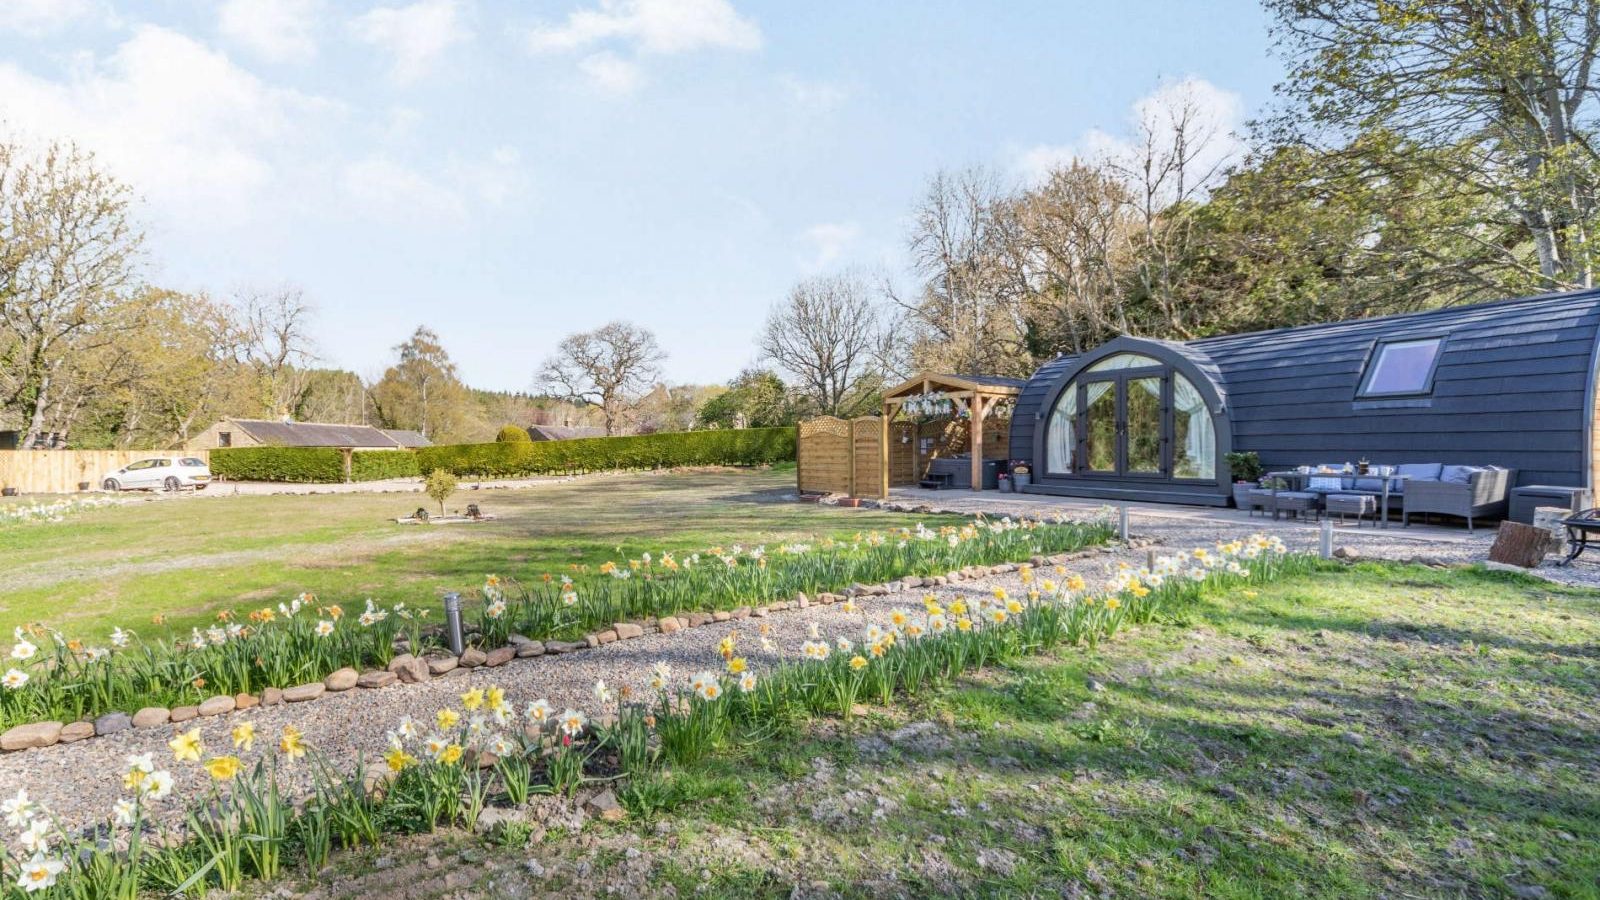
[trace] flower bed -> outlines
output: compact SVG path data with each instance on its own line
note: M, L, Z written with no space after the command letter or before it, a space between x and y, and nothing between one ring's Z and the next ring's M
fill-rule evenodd
M1001 590L972 602L924 597L919 609L897 609L851 636L811 635L797 659L760 676L748 670L735 632L723 640L715 667L681 679L658 667L648 696L637 700L614 696L604 682L595 684L595 717L575 708L556 713L543 698L517 709L500 688L472 689L422 723L405 717L394 726L379 779L363 770L337 773L291 725L279 735L275 748L256 753L257 733L248 720L235 724L227 747L207 748L197 728L170 741L174 764L202 766L211 779L208 791L187 800L184 826L175 829L153 820L152 806L169 802L174 778L149 754L130 756L120 777L127 794L90 838L66 833L24 791L0 804L22 852L5 860L5 881L16 890L85 897L133 897L142 889L174 893L237 889L249 878L274 878L292 855L314 871L325 865L333 848L377 844L385 833L414 833L460 824L472 829L490 805L522 805L533 793L573 794L591 778L620 783L623 803L648 806L657 767L692 762L741 739L766 740L808 713L850 717L860 702L887 704L980 666L1057 646L1105 639L1127 623L1145 622L1211 591L1223 591L1310 569L1311 557L1287 555L1274 539L1257 538L1163 560L1149 571L1128 569L1103 593L1088 593L1081 580L1063 571L1044 576L1025 567L1018 597ZM278 774L286 766L312 766L315 795L299 805L285 793Z
M224 612L211 627L151 641L118 627L106 646L94 646L42 626L18 627L8 670L0 680L0 729L33 722L73 721L110 712L199 704L208 697L228 697L319 681L339 669L384 668L396 654L397 639L415 656L438 641L426 609L366 601L358 614L306 594L290 602L261 608L242 616ZM514 631L527 639L571 636L638 616L669 616L684 610L714 610L910 575L942 572L972 564L1005 562L1077 549L1109 539L1112 530L1103 523L1036 523L1003 520L935 530L919 528L861 535L849 542L825 541L821 546L716 549L677 557L666 553L540 579L530 588L490 577L477 610L477 642L488 650L505 646Z
M20 503L0 505L0 527L13 524L58 523L66 521L67 517L89 510L110 506L123 505L131 501L109 496L92 496L88 497L76 497L47 501L32 500Z

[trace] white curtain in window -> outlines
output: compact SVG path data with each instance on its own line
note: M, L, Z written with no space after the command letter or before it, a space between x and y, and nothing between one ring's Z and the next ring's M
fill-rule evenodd
M1178 466L1174 474L1180 477L1210 478L1216 471L1216 442L1211 414L1198 390L1184 376L1174 373L1173 380L1173 396L1176 415L1185 415L1187 419L1187 435L1183 449L1190 466Z
M1072 469L1072 458L1075 448L1075 425L1077 409L1077 384L1070 384L1064 392L1050 418L1047 430L1047 473L1070 473Z

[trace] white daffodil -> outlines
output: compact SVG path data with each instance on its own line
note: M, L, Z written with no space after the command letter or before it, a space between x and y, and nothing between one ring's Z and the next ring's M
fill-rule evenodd
M15 797L6 800L0 804L0 812L4 812L7 824L14 828L22 828L30 821L37 806L29 797L25 789L20 789Z
M58 859L46 858L42 854L36 855L22 866L17 883L25 892L31 893L49 889L55 885L57 878L64 868L64 863Z

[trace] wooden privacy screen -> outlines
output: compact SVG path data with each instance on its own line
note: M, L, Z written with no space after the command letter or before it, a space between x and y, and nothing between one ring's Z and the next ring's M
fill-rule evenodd
M881 494L882 449L882 420L876 416L847 420L831 417L821 417L800 423L798 453L798 488L805 493L840 493L863 498ZM945 418L926 422L894 421L889 424L889 467L891 487L920 483L933 459L967 454L970 445L967 420ZM989 460L1009 459L1009 419L987 419L984 424L984 459Z
M852 485L852 456L851 427L849 421L829 416L825 416L801 422L798 427L797 462L797 477L800 491L819 493L850 493Z
M91 490L97 490L103 474L140 459L165 456L195 457L209 461L209 451L149 451L22 450L18 451L0 451L0 486L18 488L21 493L75 493L79 482L90 482Z

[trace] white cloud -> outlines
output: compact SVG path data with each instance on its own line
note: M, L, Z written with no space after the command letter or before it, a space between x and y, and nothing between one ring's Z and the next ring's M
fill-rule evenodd
M359 211L385 220L418 223L461 220L466 214L466 205L455 191L438 183L420 172L385 156L369 156L343 166L339 176L341 190Z
M218 29L225 37L270 62L302 62L312 58L318 49L315 32L322 8L322 0L227 0L218 10Z
M453 45L464 42L472 36L463 19L461 5L455 0L421 0L404 7L377 7L351 21L351 31L357 39L381 48L391 55L391 75L398 83L411 83L429 73L443 53Z
M680 55L708 49L751 51L761 48L761 31L753 21L740 15L727 0L599 0L599 7L573 10L560 25L538 25L527 32L527 46L534 53L585 52L577 67L599 90L623 95L639 88L645 76L638 60L643 57Z
M807 228L801 233L800 238L811 249L811 257L805 262L808 267L815 269L826 268L840 259L849 245L855 242L861 232L860 226L852 222L843 223L820 223Z
M1150 146L1158 157L1170 156L1176 133L1182 127L1188 143L1184 173L1189 182L1186 186L1203 188L1244 152L1245 144L1239 134L1245 120L1245 107L1238 94L1220 88L1205 79L1194 77L1166 81L1131 105L1127 128L1121 135L1093 128L1069 144L1039 144L1017 153L1013 163L1018 174L1036 184L1052 170L1076 160L1131 171Z
M41 78L14 65L0 63L0 92L8 125L26 137L41 140L68 138L95 152L110 169L155 204L176 217L236 214L275 179L275 158L293 138L314 127L314 120L336 107L325 100L265 84L217 52L175 31L144 25L106 58L81 57L62 82Z
M832 82L806 80L791 74L786 74L779 77L779 82L795 105L808 112L823 114L832 112L840 107L849 99L850 93L846 87Z
M572 11L561 25L536 27L528 34L529 46L536 51L582 50L609 41L624 43L642 53L670 55L710 48L754 50L761 46L761 32L754 22L740 15L727 0L600 0L598 8Z
M14 31L34 38L65 27L88 14L92 7L90 0L0 0L0 31Z
M643 75L639 65L608 51L603 51L586 56L579 63L579 69L596 87L609 93L622 94L631 93L642 83Z

